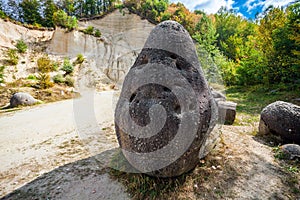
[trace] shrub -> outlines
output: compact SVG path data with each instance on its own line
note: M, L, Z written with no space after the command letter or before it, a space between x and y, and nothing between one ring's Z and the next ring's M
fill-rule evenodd
M27 79L32 80L37 80L37 77L33 74L29 74L27 78Z
M13 49L8 49L6 53L6 54L8 58L8 62L13 65L17 65L18 64L18 60L19 58L17 54L17 50Z
M94 27L92 26L88 26L87 28L82 31L87 34L93 35L94 31Z
M0 18L4 19L8 17L7 16L0 8Z
M75 64L82 64L83 63L85 59L83 55L82 54L78 54L76 59Z
M65 83L66 79L64 78L62 74L58 74L54 76L53 79L54 83Z
M68 58L65 58L64 60L63 67L60 69L63 70L65 72L65 76L71 74L72 73L74 69L73 66Z
M4 81L4 70L5 66L0 66L0 83L3 83Z
M60 26L64 28L66 28L70 31L77 28L78 24L76 17L72 17L67 15L67 13L62 10L59 10L53 14L53 21L56 26Z
M23 41L25 40L20 39L22 40L18 40L16 45L15 46L18 50L19 53L25 53L27 49L27 46L25 42Z
M51 79L49 74L47 73L39 73L38 78L37 76L38 82L38 87L41 89L45 89L49 88L53 86L53 82L51 82Z
M47 73L53 71L54 71L53 63L52 62L49 58L48 56L45 56L41 57L37 60L38 70L43 73Z
M68 86L73 87L74 85L74 80L71 76L67 75L69 76L66 76L65 80L65 84Z
M95 32L94 36L97 37L101 37L101 33L99 29L96 29Z

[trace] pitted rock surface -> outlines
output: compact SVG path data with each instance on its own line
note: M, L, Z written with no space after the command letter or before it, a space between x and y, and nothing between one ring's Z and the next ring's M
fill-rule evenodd
M124 155L130 164L141 172L160 177L171 177L180 175L194 168L197 164L199 160L199 154L200 148L204 146L209 135L215 124L217 112L216 104L206 81L199 63L194 45L192 40L188 33L179 23L171 21L166 21L157 25L150 34L141 52L125 78L115 114L115 127L119 143ZM147 129L147 125L153 129ZM191 134L195 129L195 135ZM158 110L163 107L164 111ZM161 128L156 132L157 127ZM134 125L130 123L131 119Z
M300 107L296 105L289 103L281 101L277 101L266 106L262 111L259 125L259 134L273 134L281 137L284 143L288 143L290 142L300 144Z

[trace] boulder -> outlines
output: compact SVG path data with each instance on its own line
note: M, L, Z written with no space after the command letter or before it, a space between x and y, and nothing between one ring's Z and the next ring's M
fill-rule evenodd
M115 111L115 128L119 144L125 157L132 166L140 172L159 177L172 177L180 175L194 168L199 161L199 152L201 147L206 144L207 139L216 122L217 116L217 107L207 83L202 72L193 42L187 31L179 23L172 21L164 21L156 26L150 34L141 52L125 78L120 96Z
M259 134L263 135L266 134L273 134L281 137L284 143L290 142L300 144L300 107L296 105L289 103L281 101L277 101L267 106L262 110L259 125Z
M214 90L211 90L213 97L214 98L216 102L222 101L226 101L226 96L222 93L218 91Z
M10 100L10 106L11 108L16 107L20 105L27 106L35 104L38 102L35 98L30 95L30 94L22 92L18 92L14 94L13 95Z
M285 157L292 160L298 158L296 159L300 159L300 146L296 144L285 144L280 147Z
M222 124L228 125L232 125L235 119L236 115L236 106L237 104L233 102L227 101L218 101L217 104L218 104L219 118L219 122Z

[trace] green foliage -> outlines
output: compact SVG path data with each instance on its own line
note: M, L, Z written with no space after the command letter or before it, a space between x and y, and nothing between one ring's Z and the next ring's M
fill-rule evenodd
M96 37L101 37L102 34L101 33L99 29L96 29L94 35Z
M67 75L65 78L65 84L68 86L73 87L74 85L74 80L71 76Z
M7 18L7 14L6 16L5 12L3 12L0 8L0 18L3 19Z
M29 80L37 80L37 77L33 74L29 74L27 78Z
M41 89L46 89L52 87L54 85L52 81L51 83L51 79L49 74L47 73L39 73L38 78L37 76L38 84L37 86Z
M25 44L24 40L20 39L21 40L18 40L16 45L15 46L18 50L19 53L25 53L27 49L28 48L26 42Z
M17 65L18 63L19 58L17 54L17 50L13 49L8 49L6 53L7 59L8 57L8 62L12 65Z
M41 1L35 0L24 0L19 4L21 8L21 14L23 21L29 24L35 24L33 23L41 24L42 22L42 18L39 11L40 7L41 7L40 2Z
M82 54L78 54L76 59L75 64L82 64L85 60L84 56Z
M92 26L88 26L87 28L82 31L87 34L93 35L94 31L94 27Z
M37 60L38 70L43 73L47 73L55 70L55 69L52 62L48 56L45 56L41 57Z
M53 0L46 0L45 3L44 16L43 25L47 27L54 27L54 23L53 18L54 13L57 11L57 6L55 4Z
M58 74L54 76L53 79L54 83L65 83L65 79L66 80L62 74Z
M78 27L78 23L76 17L72 16L68 16L67 13L62 10L58 10L57 12L54 12L53 17L53 22L56 26L60 26L64 28L66 28L70 31L76 29Z
M60 69L63 70L65 72L65 76L71 74L72 74L73 70L74 72L74 68L73 66L68 58L65 58L64 60L63 67Z
M86 34L92 35L96 37L101 37L101 33L99 29L96 29L92 26L88 26L87 28L82 31L83 32Z
M5 66L0 66L0 83L3 83L4 81L4 72Z

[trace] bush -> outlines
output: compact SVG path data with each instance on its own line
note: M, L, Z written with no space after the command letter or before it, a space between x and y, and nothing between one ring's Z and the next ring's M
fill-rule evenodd
M16 45L15 46L18 50L19 53L25 53L27 49L27 46L25 42L21 39L22 40L18 40Z
M93 35L94 31L94 27L92 26L88 26L87 28L82 31L87 34Z
M78 54L76 59L75 64L82 64L83 63L85 59L83 55L82 54Z
M60 69L63 70L65 72L65 76L70 74L74 71L74 67L73 66L68 58L65 58L64 60L63 67Z
M99 29L96 29L94 35L96 37L101 37L101 33Z
M29 74L27 78L29 80L37 80L37 77L33 74Z
M54 83L65 83L66 79L64 78L62 74L58 74L54 76L53 79Z
M4 81L4 70L5 66L0 66L0 83L3 83Z
M72 17L67 15L67 13L62 10L59 10L53 14L53 21L56 26L60 26L64 28L66 28L70 31L76 29L78 25L78 23L76 17Z
M46 89L52 87L54 85L52 81L51 83L51 79L49 74L47 73L39 73L38 78L37 76L38 82L38 87L41 89Z
M17 54L17 50L13 49L8 49L6 53L6 54L8 58L8 62L13 65L17 65L18 64L18 60L19 58Z
M0 8L0 18L4 19L8 17L7 16Z
M65 84L68 86L73 87L74 85L74 80L71 76L67 75L69 76L66 76L65 80Z
M55 70L54 67L53 63L52 62L49 58L48 56L44 56L42 57L37 60L38 70L43 73L47 73Z

